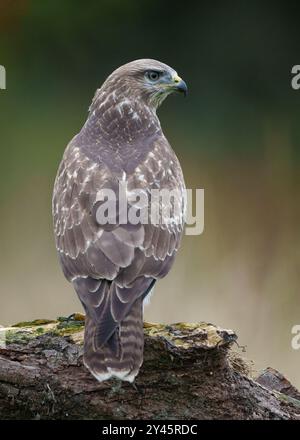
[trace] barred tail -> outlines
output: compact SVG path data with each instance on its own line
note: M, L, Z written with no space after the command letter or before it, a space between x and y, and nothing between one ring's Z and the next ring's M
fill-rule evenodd
M97 328L94 320L92 319L87 310L85 326L84 349L84 364L99 382L115 377L125 381L133 382L138 373L143 361L143 348L144 344L143 325L143 298L138 298L132 305L129 312L124 318L106 343L99 348L96 346L97 334Z

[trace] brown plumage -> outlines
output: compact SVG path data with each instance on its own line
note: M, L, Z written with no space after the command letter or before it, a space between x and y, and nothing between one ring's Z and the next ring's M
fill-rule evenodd
M99 381L115 376L128 381L133 381L142 363L143 355L143 301L150 293L157 279L166 275L170 269L181 239L184 222L184 180L179 162L163 133L155 110L167 95L176 90L186 92L186 85L169 66L154 60L145 59L128 63L112 73L96 93L91 105L88 118L82 129L67 146L55 181L53 199L53 213L56 244L62 268L67 279L72 282L86 313L84 352L84 364ZM117 204L117 220L115 224L99 224L97 214L99 203L98 193L104 188L113 190L117 194L119 182L126 182L129 193L135 189L143 190L149 195L152 189L176 190L180 196L173 202L177 208L170 218L163 218L159 224L121 224L121 203Z

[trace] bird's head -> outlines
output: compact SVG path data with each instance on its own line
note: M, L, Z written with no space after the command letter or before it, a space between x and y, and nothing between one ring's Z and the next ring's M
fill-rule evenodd
M187 95L187 85L178 75L174 69L163 63L152 59L141 59L123 65L112 73L104 84L108 88L112 83L117 84L120 91L126 98L133 99L142 99L144 103L156 109L168 95L174 92L180 92Z

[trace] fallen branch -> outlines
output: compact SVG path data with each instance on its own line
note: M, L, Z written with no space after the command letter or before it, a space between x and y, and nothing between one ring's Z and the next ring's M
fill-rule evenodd
M116 380L98 383L82 365L83 323L77 315L71 320L62 318L57 321L38 320L31 323L24 323L2 330L7 344L0 349L0 418L5 419L300 419L300 407L299 392L272 368L255 380L251 376L251 367L233 347L237 337L233 331L221 329L207 323L159 325L145 323L145 346L144 363L134 385ZM285 384L280 388L280 382ZM271 380L272 373L275 379Z

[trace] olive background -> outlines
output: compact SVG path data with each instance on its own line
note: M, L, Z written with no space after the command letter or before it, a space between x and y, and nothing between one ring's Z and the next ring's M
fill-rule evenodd
M82 309L74 292L61 273L56 254L52 230L51 199L54 177L65 146L80 129L87 116L87 110L95 90L113 70L123 63L139 58L156 58L174 67L189 85L189 97L170 96L159 111L162 127L182 164L188 188L205 188L205 230L201 236L185 236L174 267L168 277L158 283L150 305L146 308L145 319L158 322L206 321L237 330L240 345L246 345L246 356L254 360L257 368L271 366L278 369L300 388L300 352L291 348L292 327L300 322L299 260L300 252L299 214L300 166L300 92L291 88L292 66L300 63L299 6L296 2L241 1L187 2L152 0L60 1L0 0L0 62L7 70L7 90L0 90L0 143L1 147L0 174L1 225L0 232L0 324L5 325L22 320L71 314Z

